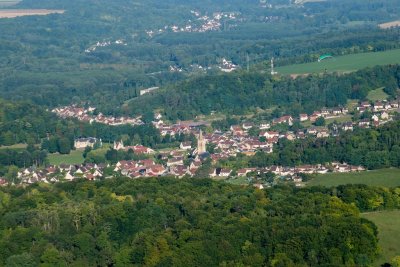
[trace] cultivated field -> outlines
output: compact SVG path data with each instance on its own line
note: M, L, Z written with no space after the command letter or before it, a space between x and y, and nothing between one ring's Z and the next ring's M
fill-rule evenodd
M333 173L318 175L307 183L308 186L315 186L317 185L329 187L334 186L349 184L364 184L372 186L378 186L393 187L400 186L400 169L393 168L387 169L369 171L357 173Z
M334 72L349 72L368 67L371 67L377 65L400 64L400 49L391 50L382 52L374 52L355 54L347 55L324 60L321 62L316 62L301 64L290 65L276 68L277 72L283 74L302 74L313 73Z
M400 20L396 20L398 21L394 21L386 23L381 24L378 26L382 29L388 29L394 27L400 27Z
M0 18L12 18L24 16L41 15L58 14L62 14L66 11L62 10L56 10L38 9L0 9Z
M373 266L383 266L382 264L386 263L390 263L391 259L392 259L396 256L400 256L400 213L399 209L394 211L388 211L367 213L361 214L362 217L367 219L373 222L377 225L378 229L379 245L381 249L381 254Z

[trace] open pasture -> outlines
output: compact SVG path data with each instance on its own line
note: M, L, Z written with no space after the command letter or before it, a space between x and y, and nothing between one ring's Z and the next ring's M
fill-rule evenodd
M342 73L355 71L361 69L368 67L372 67L378 65L400 64L400 49L395 49L382 52L373 52L354 54L347 55L330 58L319 62L306 63L302 64L297 64L279 67L276 68L276 71L281 74L308 74L312 73L335 72L342 72Z

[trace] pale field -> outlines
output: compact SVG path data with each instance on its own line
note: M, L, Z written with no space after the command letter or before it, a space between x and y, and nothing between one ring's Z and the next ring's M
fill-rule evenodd
M12 18L24 16L41 15L58 14L62 14L66 11L64 10L56 10L38 9L2 9L4 10L0 10L0 18Z
M400 25L400 20L396 20L398 21L394 21L386 23L381 24L378 26L382 29L386 29L394 27L399 27Z

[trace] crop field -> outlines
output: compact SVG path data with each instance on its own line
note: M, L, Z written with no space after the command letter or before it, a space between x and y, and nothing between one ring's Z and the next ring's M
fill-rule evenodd
M373 266L383 266L384 263L390 263L392 259L396 256L400 256L400 213L399 209L394 211L387 211L367 213L361 214L362 217L367 219L373 222L377 225L378 229L379 246L381 250L381 254L378 258Z
M83 153L83 151L81 150L72 150L70 154L66 155L56 154L50 154L48 155L49 163L52 165L71 164L80 164L84 162Z
M400 169L392 168L390 169L384 169L380 170L368 171L356 173L334 173L324 174L318 175L307 183L308 186L317 186L317 185L330 187L335 186L347 184L364 184L372 186L378 186L393 187L400 186Z
M37 9L0 9L0 19L3 18L13 18L22 16L41 15L57 14L61 14L65 12L64 10L57 10ZM0 4L3 3L2 1Z
M374 52L355 54L330 58L320 62L316 62L301 64L290 65L276 68L276 71L281 74L307 74L312 73L335 72L349 72L358 70L363 68L370 67L377 65L400 64L400 49L391 50L382 52Z

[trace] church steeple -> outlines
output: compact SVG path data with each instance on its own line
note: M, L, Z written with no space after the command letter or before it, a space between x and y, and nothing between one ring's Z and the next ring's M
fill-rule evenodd
M206 151L206 141L203 136L202 130L201 129L198 137L198 141L197 152L199 154L205 153Z

